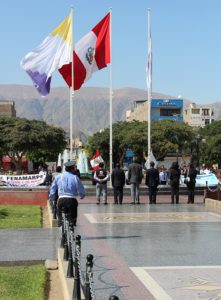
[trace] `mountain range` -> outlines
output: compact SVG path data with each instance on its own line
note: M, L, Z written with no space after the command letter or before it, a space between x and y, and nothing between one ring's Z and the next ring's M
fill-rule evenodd
M10 100L15 102L16 116L31 119L43 120L51 125L60 126L69 132L70 124L70 98L68 88L64 87L52 88L50 94L45 97L41 97L37 92L33 86L19 85L0 85L0 100ZM73 103L73 136L82 136L83 139L89 135L109 126L109 88L88 87L84 87L75 92ZM130 109L135 100L140 100L147 99L147 91L129 87L113 90L113 122L125 120L127 110ZM221 114L221 102L211 103L205 106L217 108L215 110L215 119L219 118ZM152 92L152 98L172 98L174 99L178 97ZM188 106L192 101L184 98L184 107Z

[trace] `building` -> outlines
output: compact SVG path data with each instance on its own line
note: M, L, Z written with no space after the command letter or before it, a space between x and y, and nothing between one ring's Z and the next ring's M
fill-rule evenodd
M185 108L184 113L184 122L188 123L190 126L197 127L203 127L208 124L210 124L215 121L214 116L214 112L213 108L206 106L198 105L194 103L192 103L188 106L190 107Z
M153 120L157 121L166 119L179 121L183 123L183 99L152 99L151 104L151 120ZM126 121L138 120L139 121L147 121L147 114L148 109L147 104L147 100L138 100L133 103L133 104L132 108L126 112Z
M4 100L5 101L0 101L0 116L3 116L16 117L16 113L14 101Z

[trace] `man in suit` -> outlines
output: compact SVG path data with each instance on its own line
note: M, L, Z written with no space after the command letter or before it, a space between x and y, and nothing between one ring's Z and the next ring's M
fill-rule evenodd
M132 200L131 204L136 204L134 203L140 204L139 195L139 189L143 176L141 163L140 165L136 157L133 157L133 163L130 164L128 172L128 180L130 184L131 188L131 196Z
M170 169L170 177L171 195L171 204L174 204L174 198L176 198L176 204L180 203L179 202L179 185L181 172L179 168L178 162L173 162Z
M154 168L155 164L152 160L150 163L150 167L147 171L146 176L146 185L148 186L149 190L149 204L156 204L156 197L157 187L159 184L159 173L158 169Z
M113 171L111 175L112 184L114 191L114 204L122 204L123 200L123 188L125 184L125 175L124 171L120 168L120 164L118 163L117 162L115 168Z

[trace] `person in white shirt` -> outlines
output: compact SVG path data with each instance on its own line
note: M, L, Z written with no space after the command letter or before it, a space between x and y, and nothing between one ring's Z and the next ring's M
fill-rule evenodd
M165 168L162 168L160 171L159 176L160 180L160 184L162 185L166 185L168 180L168 175Z

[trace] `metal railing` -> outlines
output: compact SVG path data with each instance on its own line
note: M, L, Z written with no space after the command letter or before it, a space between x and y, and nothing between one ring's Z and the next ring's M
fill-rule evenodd
M68 265L66 277L74 279L74 283L72 296L72 300L81 300L81 291L82 289L85 299L86 300L96 300L95 289L94 291L93 268L93 254L88 254L86 258L86 263L85 276L82 270L83 270L81 263L81 235L74 236L74 225L68 221L67 216L63 211L62 214L62 231L61 242L60 246L65 249L64 250L63 260L68 261ZM118 296L112 295L108 300L119 300Z
M221 199L221 184L219 183L218 182L217 186L212 187L208 185L208 182L206 182L206 187L205 198L209 198L220 201Z
M50 204L52 215L54 220L55 219L56 221L57 217L57 203L58 199L57 198L52 201L50 200L49 204L50 202Z

